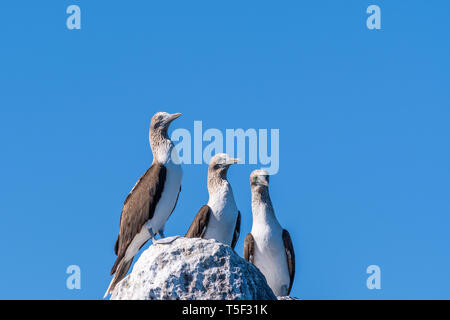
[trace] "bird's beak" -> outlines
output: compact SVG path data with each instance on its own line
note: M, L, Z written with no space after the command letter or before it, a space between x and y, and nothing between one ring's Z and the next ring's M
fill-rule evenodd
M231 158L227 160L227 165L231 165L236 164L240 162L240 159L236 158Z
M169 119L169 122L171 122L176 119L182 115L181 113L174 113L173 115L172 113Z

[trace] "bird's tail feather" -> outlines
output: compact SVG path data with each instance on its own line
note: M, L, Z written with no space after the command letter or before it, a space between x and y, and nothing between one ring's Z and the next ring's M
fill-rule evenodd
M104 298L113 291L115 287L126 275L130 267L133 260L133 258L129 259L131 260L126 261L123 259L119 262L118 262L113 279L112 279L106 292L104 296Z

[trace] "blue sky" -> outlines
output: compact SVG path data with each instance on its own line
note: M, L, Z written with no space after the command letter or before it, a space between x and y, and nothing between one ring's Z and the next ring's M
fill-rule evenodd
M148 142L149 120L157 110L184 113L172 126L192 130L194 120L202 120L204 128L280 129L280 170L271 180L271 194L279 221L291 232L297 256L297 272L292 295L306 299L449 299L450 241L450 152L448 146L450 135L450 56L448 2L430 3L426 1L232 1L41 1L3 0L0 5L0 135L2 150L0 160L0 197L1 299L101 299L110 280L109 271L114 261L113 246L118 230L120 213L125 197L152 160ZM200 206L207 201L206 165L185 165L182 193L177 208L166 226L166 235L183 234ZM251 225L249 175L256 165L241 165L230 169L229 176L243 220L242 235L236 250L242 254L243 240ZM375 31L366 29L366 9L371 3L381 6L383 29ZM82 30L66 29L66 8L75 3L82 9ZM81 266L82 290L66 289L66 267L73 264ZM381 290L366 289L366 267L373 264L381 266Z

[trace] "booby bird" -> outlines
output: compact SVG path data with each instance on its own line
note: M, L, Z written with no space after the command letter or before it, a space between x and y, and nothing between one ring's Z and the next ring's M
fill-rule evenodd
M294 279L295 269L295 256L292 242L288 231L282 228L275 215L271 200L269 194L269 176L266 170L256 170L251 173L250 178L252 197L252 207L253 223L251 231L245 238L244 247L244 259L254 264L264 275L268 283L275 295L280 296L286 296L290 293Z
M234 198L231 186L227 179L227 172L230 166L239 162L239 159L232 158L225 154L217 154L211 159L208 171L207 184L209 196L209 202L200 208L185 236L191 238L215 239L234 248L239 237L241 220L241 215L237 208Z
M175 208L181 188L182 177L183 173L177 153L173 152L174 146L168 135L168 129L172 121L180 117L180 113L171 114L164 112L158 112L152 117L149 134L150 145L153 155L153 161L151 166L139 179L125 200L120 219L120 231L114 248L117 258L110 272L114 276L106 292L105 297L111 292L119 281L125 277L131 265L133 258L142 246L150 239L154 240L156 233L164 238L163 230L167 220Z

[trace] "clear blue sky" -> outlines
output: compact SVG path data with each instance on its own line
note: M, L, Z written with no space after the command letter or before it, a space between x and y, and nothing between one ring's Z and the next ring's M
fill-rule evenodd
M113 246L118 230L120 213L125 197L152 160L148 142L149 119L158 110L184 113L172 126L192 130L194 120L202 120L204 128L280 128L280 172L271 178L271 194L279 221L291 232L297 256L297 272L292 295L306 299L450 298L450 195L450 81L449 2L409 1L119 1L43 1L3 0L0 4L0 215L1 282L0 298L51 299L101 299L110 280L109 271L114 261ZM183 234L200 206L207 201L206 165L185 165L183 187L178 206L166 226L166 235ZM243 239L251 227L249 173L259 166L243 165L231 169L229 175L242 216L242 234L236 250L242 254ZM377 3L382 9L382 30L372 32L366 28L366 7ZM82 267L82 290L66 290L66 268L73 263ZM66 7L72 3L82 7L82 30L66 29ZM366 268L373 263L381 267L381 291L366 289Z

